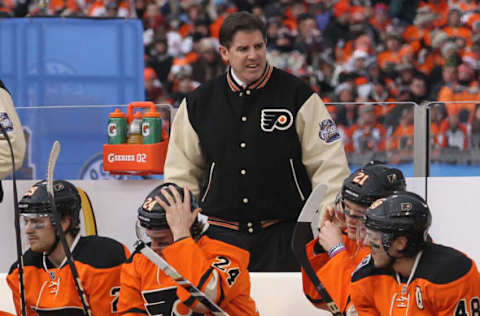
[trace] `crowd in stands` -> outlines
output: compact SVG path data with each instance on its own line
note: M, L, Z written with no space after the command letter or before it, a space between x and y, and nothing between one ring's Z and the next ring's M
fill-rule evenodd
M157 103L168 103L178 106L183 97L200 84L225 71L225 66L218 52L218 34L221 23L228 14L240 10L250 10L267 24L269 62L273 65L289 71L307 81L323 98L336 121L345 140L345 148L348 153L406 151L410 159L413 146L413 106L403 102L443 101L433 105L431 131L433 148L439 150L445 148L463 151L480 148L480 107L474 102L449 103L444 101L470 101L480 99L480 3L476 0L215 0L0 0L0 10L4 16L48 15L102 17L137 17L142 19L144 27L146 98ZM377 101L382 105L363 104Z

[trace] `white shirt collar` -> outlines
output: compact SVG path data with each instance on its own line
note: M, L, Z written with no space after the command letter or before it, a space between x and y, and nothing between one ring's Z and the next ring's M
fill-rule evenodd
M236 83L240 85L241 87L245 88L247 85L241 80L240 80L234 72L233 68L231 66L230 68L232 76Z

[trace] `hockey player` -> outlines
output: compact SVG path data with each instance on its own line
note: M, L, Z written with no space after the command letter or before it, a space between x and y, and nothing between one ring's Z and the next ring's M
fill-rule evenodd
M25 232L30 248L23 254L26 304L27 315L66 315L77 316L84 315L80 298L75 286L73 277L65 256L64 249L56 229L57 224L53 219L46 186L46 181L42 181L35 184L22 198L19 203L20 212L25 224ZM53 184L55 205L61 217L60 224L65 232L66 239L70 247L78 274L91 310L92 315L117 315L116 310L120 288L120 279L121 267L129 255L128 249L118 242L110 238L95 236L81 237L79 213L81 208L81 200L77 189L72 183L62 180L56 180ZM11 267L7 280L12 292L17 314L20 315L20 304L18 262Z
M369 205L379 198L388 196L396 190L404 190L406 185L404 176L400 170L372 161L354 172L344 180L341 192L335 205L326 208L323 213L325 217L320 221L319 236L306 245L306 251L313 268L325 288L342 312L349 312L354 311L349 303L350 285L351 274L355 268L369 252L368 247L362 247L359 240L360 221ZM318 308L324 308L324 301L306 274L302 270L302 278L305 296Z
M371 254L359 266L352 277L351 296L359 315L434 315L438 316L475 315L480 314L480 276L474 262L464 254L452 248L433 243L426 237L431 221L431 215L428 205L420 196L409 192L398 192L386 198L375 201L367 211L365 220L366 232L365 244L371 249Z
M160 255L182 275L230 315L258 315L254 301L250 296L250 282L248 270L249 252L234 246L205 236L208 225L205 216L199 214L200 209L188 189L179 187L172 183L164 183L150 192L138 210L138 225L144 228L146 234L151 240L151 248ZM141 253L134 253L128 264L124 265L121 277L121 290L119 304L119 311L121 315L212 315L204 305L199 302Z

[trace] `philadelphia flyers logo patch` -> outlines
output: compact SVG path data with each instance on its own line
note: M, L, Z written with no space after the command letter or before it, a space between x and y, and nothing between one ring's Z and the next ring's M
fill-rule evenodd
M275 129L280 130L287 130L292 125L293 119L293 115L289 110L285 109L263 109L261 112L261 120L260 125L262 130L266 132L271 132Z

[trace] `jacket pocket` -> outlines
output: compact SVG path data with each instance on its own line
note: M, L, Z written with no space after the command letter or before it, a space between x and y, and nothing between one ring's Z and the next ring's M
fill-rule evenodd
M214 170L215 166L215 162L212 162L210 169L208 181L206 189L201 199L202 204L205 201L208 194L210 190L211 185L213 177Z
M304 201L305 199L305 197L300 186L294 166L294 161L291 157L289 160L291 171L295 186L297 190L301 200Z

